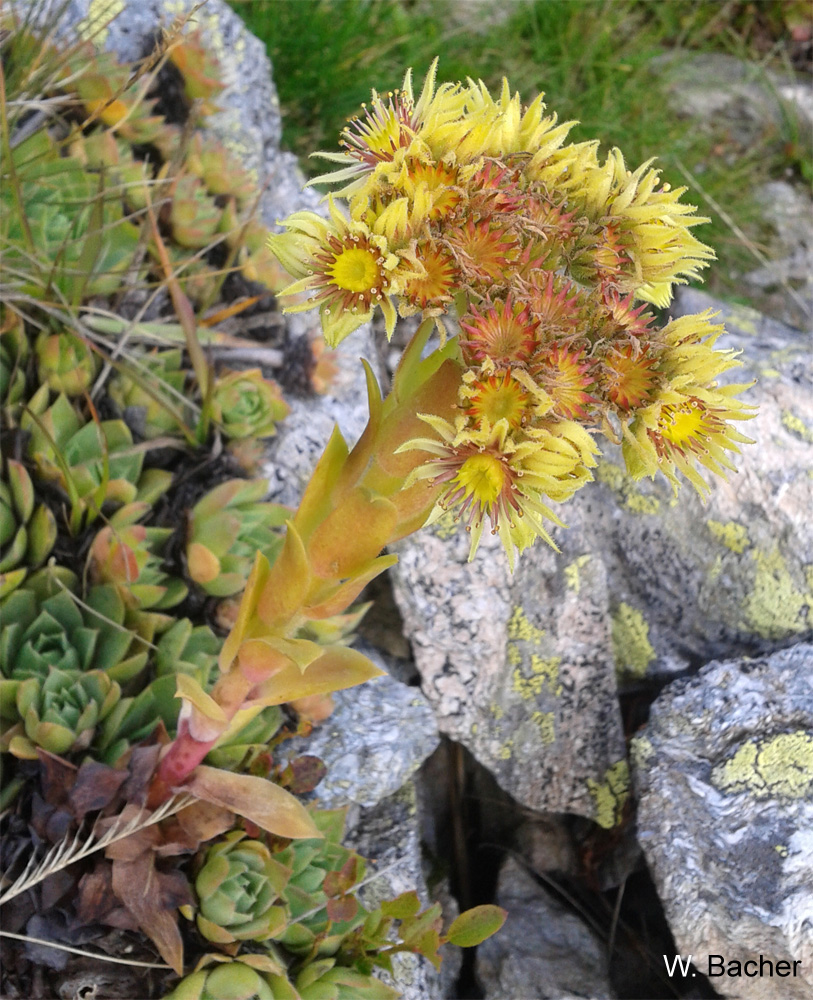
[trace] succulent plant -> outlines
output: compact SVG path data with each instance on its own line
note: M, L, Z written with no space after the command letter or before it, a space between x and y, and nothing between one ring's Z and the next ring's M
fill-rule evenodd
M387 985L372 975L360 972L352 968L337 965L335 959L327 958L309 963L299 973L294 982L297 993L301 1000L360 1000L397 1000L402 995L398 990Z
M220 141L197 131L190 141L185 161L186 170L203 181L210 194L217 195L232 195L240 204L257 195L257 186L256 181L249 171L234 157Z
M120 686L107 674L98 670L83 672L76 670L63 670L52 667L45 678L31 677L20 682L16 691L16 705L21 721L4 734L0 745L18 757L37 759L37 746L55 755L87 749L92 740L97 724L107 716L120 698Z
M23 292L41 298L53 285L64 299L72 303L94 295L110 294L118 287L122 274L132 263L138 241L138 228L124 217L120 194L99 189L98 181L83 166L80 160L62 155L56 143L46 131L38 131L16 146L11 155L25 214L25 228L21 220L10 184L0 183L1 233L3 237L4 268L17 279ZM36 253L29 250L29 236Z
M88 557L90 577L93 582L111 584L117 588L127 606L134 608L163 610L175 606L187 596L188 589L181 580L171 578L163 571L159 552L174 531L170 528L146 527L137 522L150 512L150 505L146 502L135 502L124 505L110 517L108 525L101 529L92 542Z
M153 142L163 128L164 118L150 114L156 101L144 97L139 83L128 86L132 70L127 65L119 64L112 53L99 51L91 43L75 49L67 63L71 89L75 91L90 116L95 116L102 124L115 127L118 135L132 143L143 144Z
M33 677L44 680L52 669L67 671L101 670L117 681L124 682L138 674L147 662L147 652L139 637L126 626L127 612L124 604L114 588L107 586L91 587L81 608L67 590L53 591L52 579L62 576L70 590L76 579L69 573L60 574L58 567L36 573L5 599L0 607L3 624L0 634L0 664L6 677L18 682Z
M220 78L220 69L217 59L210 49L204 46L200 30L186 35L175 43L169 50L169 58L183 77L185 95L190 100L199 100L201 114L211 114L216 108L210 99L223 90L225 85Z
M365 863L358 855L342 846L340 841L344 831L344 810L322 810L314 812L313 818L325 838L293 841L289 846L275 855L277 860L291 870L291 877L282 894L290 913L288 926L276 941L297 956L332 957L337 953L347 935L364 922L368 912L355 904L353 915L345 919L330 920L327 901L334 895L340 895L363 877Z
M206 969L202 969L186 976L164 1000L298 1000L296 992L284 976L264 974L247 963L259 956L247 955Z
M267 493L267 481L234 479L226 482L207 493L191 511L186 553L189 576L210 595L227 598L243 589L253 564L256 551L260 549L273 559L282 543L274 530L282 525L290 512L279 504L257 502Z
M275 424L289 413L289 407L284 401L277 383L263 378L260 368L246 371L233 371L220 376L216 381L213 396L213 408L214 416L228 437L240 439L250 437L261 438L276 435Z
M20 422L22 429L32 432L27 451L41 477L60 485L70 497L74 510L71 525L77 531L82 522L90 523L97 517L103 504L109 502L125 504L138 499L144 454L133 449L132 434L121 419L84 423L63 392L50 407L48 386L42 386L29 401L28 410L22 414ZM155 493L156 476L149 476L146 481L151 495Z
M54 391L72 397L81 395L90 387L98 371L99 365L98 358L83 339L67 331L52 334L44 330L37 339L35 346L37 361L37 369L40 382L46 384Z
M137 367L133 367L132 374L122 371L112 378L108 387L109 395L120 409L127 424L146 440L178 433L179 423L187 417L182 401L187 375L182 365L182 353L179 348L147 354L141 358Z
M21 408L25 399L26 385L26 362L30 352L22 318L18 313L0 306L0 410L8 426L12 427L17 424Z
M208 193L203 182L192 174L181 174L173 181L170 193L171 201L169 213L169 223L173 239L182 247L194 249L204 248L212 241L219 228L222 211Z
M21 463L9 459L6 465L6 478L0 481L0 597L5 596L22 583L29 569L35 569L43 563L53 548L57 535L57 525L53 513L44 503L36 504L33 484L27 471Z
M286 907L277 903L292 873L260 841L246 839L243 831L233 831L209 849L195 883L199 904L197 927L208 940L223 944L249 940L262 941L278 936L287 923Z
M278 706L270 706L262 710L251 721L240 727L232 734L227 733L209 753L205 761L215 767L231 770L251 771L254 763L260 755L268 753L269 743L279 730L284 720L282 709Z

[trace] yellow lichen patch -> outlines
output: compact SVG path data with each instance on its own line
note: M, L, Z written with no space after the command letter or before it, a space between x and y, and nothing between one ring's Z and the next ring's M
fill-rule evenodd
M781 372L774 368L769 367L762 369L761 374L766 377L776 378L781 376Z
M616 670L619 674L640 677L644 676L649 665L656 657L656 653L648 638L649 627L641 612L622 602L612 617L611 633L614 659Z
M490 705L490 710L495 720L498 721L503 718L504 714L504 710L501 706L494 704Z
M596 823L604 829L610 829L620 823L623 807L630 792L630 780L628 762L623 759L618 761L605 771L604 779L600 783L591 779L587 779L587 787L594 801L596 813L594 818Z
M109 23L120 14L124 7L124 0L91 0L88 9L87 17L78 26L79 33L85 40L92 41L98 46L102 47L107 36Z
M801 799L813 794L813 736L800 730L793 733L779 735L762 740L755 740L744 743L728 761L714 768L711 777L712 783L722 791L732 793L745 792L757 798L782 798Z
M655 753L654 747L649 739L644 736L639 736L633 738L630 744L630 755L634 765L640 768L645 768L651 760Z
M813 443L813 430L810 429L801 418L786 409L781 416L781 421L784 427L792 434L807 443Z
M813 592L803 593L798 587L778 547L768 552L757 550L752 553L756 568L753 586L743 606L747 626L763 638L777 639L805 631L813 620Z
M537 711L532 714L531 719L539 728L541 735L543 744L547 746L553 743L555 739L554 712L545 712Z
M746 527L735 521L721 522L709 519L706 523L713 537L733 552L741 555L750 544L750 541Z
M458 522L453 511L447 510L433 523L432 528L434 534L442 540L446 540L456 534Z
M530 700L540 695L546 686L550 687L555 695L561 694L561 687L556 684L558 677L558 669L562 658L556 655L546 659L535 654L531 658L531 677L526 677L518 667L513 673L513 690L524 700Z
M522 655L518 646L514 643L509 643L507 650L507 659L510 666L517 667L522 661Z
M508 636L510 639L521 640L538 643L545 634L544 630L537 628L531 623L523 610L520 606L516 606L510 619L508 625Z
M500 760L507 760L511 758L514 743L513 739L508 739L504 745L499 750L497 755Z
M642 493L637 487L634 480L620 467L606 460L599 460L595 475L596 480L608 486L617 496L623 507L633 513L647 515L653 515L658 513L660 509L660 501L657 497Z
M625 501L625 508L634 513L652 515L658 513L660 506L660 501L657 497L644 495L636 492L629 495Z
M783 858L788 856L788 849L785 845L777 844L774 849Z
M564 573L567 587L578 595L580 588L580 569L585 566L591 557L589 553L579 557L564 568Z

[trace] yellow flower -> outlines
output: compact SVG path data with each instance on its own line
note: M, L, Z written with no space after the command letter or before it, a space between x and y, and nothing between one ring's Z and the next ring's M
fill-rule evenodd
M563 501L592 478L587 467L595 465L595 447L589 434L572 421L561 421L537 428L515 440L507 419L500 419L492 427L486 422L480 430L454 426L441 418L420 414L421 419L436 432L437 437L414 439L401 446L400 451L417 450L428 452L436 457L411 472L406 485L423 479L444 487L433 512L426 523L431 524L449 510L456 511L456 520L464 519L471 538L469 560L474 559L486 521L490 523L492 534L499 534L512 570L516 554L529 546L537 536L556 548L545 526L545 521L563 526L545 500Z
M325 339L330 346L335 346L359 326L371 319L376 306L380 306L385 318L388 337L392 335L397 314L389 295L400 292L402 282L414 273L397 254L390 253L386 239L371 232L363 223L348 221L338 212L331 199L329 221L312 212L297 212L284 221L287 233L270 235L268 245L291 275L298 279L284 289L283 296L311 293L307 301L285 307L285 312L297 312L319 307Z
M338 191L338 195L349 197L364 187L369 177L379 166L402 162L407 152L416 154L425 153L444 133L448 125L460 117L464 107L465 97L460 84L444 83L435 90L435 79L438 61L436 57L428 71L420 97L415 102L412 86L412 69L407 70L401 89L383 96L373 91L370 106L363 105L362 113L343 130L340 143L344 151L340 153L319 152L313 155L343 165L340 169L315 177L310 184L351 182Z

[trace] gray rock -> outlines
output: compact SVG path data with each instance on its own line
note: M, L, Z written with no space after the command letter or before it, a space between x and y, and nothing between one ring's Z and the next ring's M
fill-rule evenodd
M345 842L374 863L381 876L372 880L358 894L365 907L372 909L406 891L416 890L424 907L431 905L422 870L420 839L420 822L414 784L408 781L399 791L382 799L372 808L353 807L348 814L348 835ZM422 956L402 952L393 957L394 978L381 969L376 973L382 980L400 989L402 1000L440 1000L444 995L440 974Z
M502 929L478 947L476 959L476 974L488 1000L567 1000L574 998L606 998L614 996L609 984L605 945L582 920L560 904L539 886L534 878L512 859L507 859L500 872L496 901L507 910L509 915Z
M674 50L657 57L651 64L654 71L663 76L668 98L674 112L682 116L697 118L708 126L718 127L722 119L737 130L736 138L744 146L761 135L775 133L781 130L784 115L796 114L801 130L809 132L813 124L810 95L800 79L776 74L757 63L751 63L724 53L688 53L683 50Z
M387 674L357 687L332 694L335 706L333 714L306 739L298 738L282 745L290 757L306 754L317 755L328 767L327 775L315 791L322 807L333 808L351 804L369 808L398 791L437 747L439 738L432 710L420 689L406 686ZM363 652L382 669L388 668L384 658L370 647L363 646Z
M638 801L638 834L680 954L691 953L699 970L707 971L709 954L725 956L726 963L757 959L797 962L796 975L781 979L764 977L715 977L711 984L724 995L757 1000L809 998L813 993L813 703L813 645L801 644L766 657L709 663L695 678L674 682L655 702L648 725L632 744L633 771Z

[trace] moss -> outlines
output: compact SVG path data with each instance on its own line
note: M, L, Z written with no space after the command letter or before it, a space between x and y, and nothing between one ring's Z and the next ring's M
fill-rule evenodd
M545 634L544 630L537 628L532 624L523 610L520 606L516 606L513 611L512 616L508 624L508 636L510 639L521 640L538 643Z
M568 588L578 595L580 588L580 569L584 567L589 561L591 557L589 553L579 557L564 568L564 572L566 584Z
M711 520L707 520L706 524L715 539L736 554L742 554L751 543L746 528L736 521L722 522Z
M612 617L612 642L615 665L618 673L638 677L644 676L649 665L656 657L656 653L648 638L649 628L641 612L622 602Z
M550 687L556 695L561 694L561 687L555 683L558 681L558 669L562 658L556 655L546 659L534 654L530 660L531 676L527 678L517 666L513 673L513 690L524 700L530 700L540 695L545 686Z
M797 586L781 553L776 548L769 552L758 550L752 553L756 566L753 587L743 606L747 626L762 638L777 639L805 631L813 622L813 592L803 593Z
M789 734L782 734L762 740L754 740L744 743L728 761L714 768L711 778L713 784L722 791L730 793L745 792L757 798L803 799L813 794L813 736L800 730Z
M782 411L781 420L784 427L794 436L807 443L813 443L813 430L809 429L802 419L788 410Z
M532 714L531 719L539 728L541 735L543 744L547 746L553 743L556 737L555 733L554 712L545 712L537 711Z
M611 829L620 822L624 805L629 794L630 788L629 768L626 759L621 759L605 771L603 781L599 783L591 779L587 780L588 789L594 801L595 807L595 822L604 829Z

